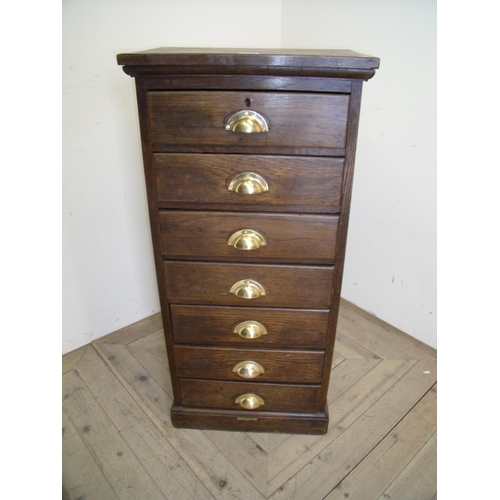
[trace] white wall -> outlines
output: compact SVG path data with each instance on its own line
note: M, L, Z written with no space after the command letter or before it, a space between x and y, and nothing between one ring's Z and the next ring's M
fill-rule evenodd
M307 0L307 9L303 0L288 0L283 3L282 46L308 48L347 48L379 57L382 63L375 76L364 85L348 242L342 292L343 297L424 342L436 348L436 2L428 0L400 1L359 0L337 1Z
M159 310L142 167L134 82L116 63L116 54L162 46L233 46L280 47L281 1L182 0L94 1L72 0L63 3L63 354L104 335L144 318ZM252 25L258 21L260 35L249 40L249 33L240 31L242 25Z
M159 307L149 230L133 80L116 65L116 54L161 46L349 48L382 58L381 69L365 87L343 296L421 340L435 346L435 3L422 1L393 2L368 1L324 2L313 0L218 0L206 1L170 0L164 1L138 0L125 2L72 0L63 4L63 353L159 311ZM241 28L250 25L255 33Z

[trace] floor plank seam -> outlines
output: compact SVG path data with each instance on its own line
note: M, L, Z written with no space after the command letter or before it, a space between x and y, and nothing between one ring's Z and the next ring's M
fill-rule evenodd
M163 388L163 386L162 381L157 380L157 379L147 368L129 349L130 354L134 357L134 358L137 362L149 376L152 379L161 387ZM166 371L166 378L170 376ZM130 345L131 344L127 344L127 346L123 346L128 349L128 345ZM150 335L158 333L154 332Z
M395 426L399 425L400 422L418 405L423 398L427 396L428 393L433 391L437 386L437 380L434 384L429 387L429 389L424 392L421 397L416 400L412 407L408 410L408 412L404 414L402 418L395 424Z
M121 344L126 347L127 347L131 345L145 340L147 337L158 334L160 331L163 336L164 334L164 332L163 327L159 329L157 329L147 334L140 338L132 340L126 344Z
M62 376L66 375L72 372L76 369L80 362L86 350L90 344L81 347L64 355L63 356L63 371ZM81 351L81 354L79 354L77 363L76 364L66 371L64 371L64 358L73 354L76 351Z
M213 498L215 498L212 493L207 487L202 479L190 465L190 457L180 452L173 444L169 438L165 430L166 422L160 420L144 403L142 399L130 385L121 375L107 358L104 352L102 352L98 346L94 346L96 351L101 359L102 359L115 378L129 395L134 402L145 415L148 420L156 427L165 440L167 440L171 447L177 454L194 476ZM160 486L153 480L160 490L161 490ZM142 365L134 356L137 362ZM167 393L164 394L170 399ZM145 371L150 375L148 370ZM127 348L123 344L122 347Z
M422 395L408 411L396 422L386 434L382 436L380 440L376 442L376 443L354 467L344 476L337 483L321 500L322 500L332 493L332 491L346 479L350 475L359 467L362 466L363 462L384 439L393 432L396 427L406 418L426 395L430 392L437 386L437 381L426 391ZM415 452L414 457L432 437L431 435ZM396 477L398 476L405 470L406 466L392 479L391 484L395 481Z
M342 392L338 394L336 398L328 402L328 407L329 407L339 398L346 392L356 383L360 380L365 377L379 365L383 360L380 358L378 358L377 363L367 372L360 379L356 381L350 386L345 388ZM334 380L331 380L330 383L334 383ZM343 363L341 363L337 366L339 366ZM355 359L357 358L353 358L351 359ZM372 358L375 359L377 358Z
M348 412L357 417L346 427L331 441L327 441L321 449L310 458L310 461L313 460L337 439L341 436L353 425L361 418L365 415L367 411L398 383L415 365L417 361L414 362L401 376L394 384L386 389L373 404L362 413L358 413L354 411ZM364 376L353 384L354 385L364 378L368 376L370 372L376 368L379 363L373 367ZM365 457L369 455L375 446L377 446L380 441L378 441L373 448L372 448L366 453ZM285 483L290 481L296 475L300 472L301 469L288 479ZM350 471L331 489L333 489L352 471ZM268 480L271 481L281 473L281 470L271 478ZM299 457L287 466L290 466L297 461L301 459L300 455ZM388 433L381 438L384 439L386 435L390 433L394 427L393 426ZM273 494L281 487L278 487L271 493ZM337 398L330 404L334 404ZM401 419L394 425L398 425L398 424ZM345 392L351 388L347 388ZM328 494L332 491L330 490Z
M101 472L100 486L111 489L104 496L124 498L130 495L115 465L110 466L107 444L123 442L132 462L145 468L143 476L136 472L138 479L143 477L152 497L185 500L197 497L231 500L281 498L290 500L340 498L350 491L352 496L367 497L383 500L390 494L402 498L417 498L422 487L422 498L431 498L435 484L434 472L437 434L434 423L435 394L437 387L435 367L437 352L428 346L390 326L385 327L370 319L369 314L346 302L343 318L348 335L339 327L336 345L341 345L332 362L330 380L331 399L327 398L330 420L328 432L314 439L306 439L294 434L276 433L226 433L174 428L169 419L169 407L172 403L171 387L164 382L168 375L168 361L162 351L163 330L154 315L82 346L82 352L63 356L63 396L72 396L62 404L68 430L65 448L68 458L66 482L62 485L67 498L74 499L85 492L85 481L79 471L83 458ZM179 484L185 493L157 471L169 472L161 463L162 458L182 462L184 474L189 473ZM127 405L143 426L132 429L134 420L125 420L113 408L120 402ZM85 426L94 426L95 421L108 430L111 441L101 440L109 434L95 436L84 433ZM397 448L392 448L392 433L398 432L398 425L403 429ZM141 438L155 435L155 441L148 441L149 451L143 449ZM171 448L171 456L159 451ZM150 430L147 436L143 433L144 425Z
M113 483L106 473L101 460L99 458L89 446L80 428L74 421L71 417L69 413L63 408L63 412L64 410L68 419L72 424L78 435L81 441L98 467L109 486L112 492L119 498L118 494L113 486ZM107 418L113 427L119 435L121 435L119 431L114 424L104 409L95 396L95 395L85 382L76 369L75 368L74 372L91 393L94 398L95 402L98 406L100 410ZM130 447L127 442L126 443L133 455L137 458L137 456Z
M107 358L107 356L102 352L98 346L94 346L95 350L111 371L120 384L123 386L126 391L143 412L146 416L165 438L180 457L192 473L209 492L213 497L212 493L203 480L190 465L191 457L184 453L179 451L171 442L166 432L165 427L167 423L159 420L153 412L146 407L138 394L118 372ZM200 463L201 468L204 469L201 465Z
M387 339L382 336L372 332L370 332L377 341L377 346L379 342L380 343L390 346L393 351L399 351L399 355L392 354L390 357L392 359L415 359L416 357L415 353L411 353L402 347L395 345L391 343L390 339ZM363 347L344 330L342 326L338 326L338 332L340 333L345 337L349 339L349 341L354 343L361 347L361 349L368 351L373 354L375 359L388 359L381 356L374 352L368 347Z
M380 359L384 359L383 358L367 348L362 346L360 343L353 339L349 335L345 334L338 326L337 333L341 336L347 339L350 343L355 344L353 350L361 356L366 359ZM372 355L368 358L363 354L363 351L367 351ZM335 340L342 345L343 340L339 338ZM350 345L345 347L350 348ZM337 345L336 343L334 349Z
M353 384L348 387L346 387L344 391L338 395L335 399L328 403L328 407L329 407L335 404L335 401L348 391L356 384L364 378L368 376L378 365L382 360L380 359L378 363L375 365L359 379L353 382ZM314 458L324 450L328 446L333 442L346 431L360 418L366 413L366 409L364 413L357 413L354 411L348 412L354 415L357 414L357 418L330 442L326 443L324 448L321 449L313 458ZM380 396L377 400L384 396L393 386L391 386L382 394ZM414 365L411 365L408 369L401 377L402 378ZM269 479L272 480L281 473L279 472ZM298 457L294 462L300 459L302 457ZM292 434L287 440L293 437Z
M405 341L424 355L426 360L428 355L431 359L436 359L437 355L437 350L405 332L386 322L373 314L366 311L342 298L344 303L344 307L341 306L339 314L345 319L350 320L346 312L349 311L359 316L376 328L383 330L391 336L398 336L405 339ZM392 338L387 339L392 343Z
M399 477L406 469L411 462L411 459L398 473L387 486L384 490L385 491L390 488L391 485L396 482L396 481ZM433 439L437 432L438 431L434 431L434 433L415 451L413 459L420 452L424 447L428 443ZM381 497L386 498L386 496L383 491L383 493L379 496L379 498Z

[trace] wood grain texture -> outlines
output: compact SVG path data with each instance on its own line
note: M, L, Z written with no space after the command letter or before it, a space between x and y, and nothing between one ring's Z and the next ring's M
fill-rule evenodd
M372 77L379 66L378 58L367 56L348 50L272 49L253 49L241 50L218 48L159 48L146 51L117 55L118 64L125 65L124 70L127 74L138 77L177 74L191 74L203 76L215 74L246 75L297 75L299 67L302 77L315 76L356 79L357 78L366 80Z
M245 380L232 370L239 363L245 361L253 361L260 364L266 371L251 381L282 382L308 384L320 383L322 378L324 352L318 351L307 351L268 349L241 349L206 347L174 346L177 363L178 375L182 378L199 378L240 381Z
M323 94L255 92L201 92L179 91L175 92L153 92L148 94L148 109L151 126L151 147L154 152L185 151L187 146L190 152L212 152L212 148L223 147L227 152L232 151L246 153L301 154L305 151L328 149L343 149L345 145L349 97L341 94ZM261 133L233 133L225 130L225 125L232 114L244 109L250 109L261 114L269 124L269 131ZM247 101L252 104L247 108Z
M251 483L233 464L229 463L216 447L199 431L191 431L173 428L168 411L172 404L172 398L162 389L153 376L139 377L135 375L146 369L130 352L128 347L121 351L120 357L109 357L102 352L104 345L95 343L94 345L116 380L120 382L151 422L170 443L180 458L185 461L196 475L201 484L208 489L214 498L221 499L238 499L241 492L245 492L246 497L252 500L261 498ZM164 366L164 378L168 378L168 366Z
M436 391L430 390L417 404L372 451L364 460L324 498L328 500L341 500L348 497L355 498L378 498L397 477L402 467L406 467L434 433L437 425L436 419L437 405Z
M371 78L379 60L348 51L272 51L240 54L230 50L159 49L138 54L120 55L118 59L127 73L137 75L136 83L149 210L164 329L177 423L204 419L198 411L187 411L196 399L196 408L212 408L211 423L229 405L218 406L238 384L249 388L253 382L238 382L225 379L229 361L237 346L217 344L221 330L207 332L213 343L175 345L174 306L213 306L221 309L310 309L327 311L328 321L324 337L314 325L311 344L302 344L310 351L319 343L325 346L321 364L305 357L286 378L275 378L284 371L275 369L269 381L259 381L258 387L274 397L270 412L299 412L301 417L317 412L320 419L306 424L325 431L326 403L332 366L339 366L347 358L333 354L348 223L361 95L361 79ZM228 195L230 177L245 165L258 166L263 162L259 175L270 175L270 192L255 198ZM232 115L241 110L253 110L263 115L271 129L261 133L233 133L225 128ZM242 252L226 245L229 235L244 228L259 231L268 243L257 250ZM149 339L139 338L127 344L127 349L145 364L151 356L158 381L164 359L156 348L149 350ZM229 292L233 284L249 279L262 284L261 294L250 301ZM344 355L366 355L358 341L344 334ZM189 331L200 316L184 311L179 325ZM278 345L271 352L259 354L279 366ZM289 404L292 385L300 399L295 410ZM410 353L400 348L401 366L406 366ZM278 338L291 353L283 327ZM208 382L215 392L210 403L206 390ZM269 419L258 430L269 431ZM197 324L209 326L214 316ZM201 340L199 331L190 338ZM317 380L317 386L303 385ZM210 373L208 379L199 373Z
M436 359L437 355L436 349L401 331L379 318L342 298L341 301L341 313L339 316L339 323L345 331L357 337L362 343L366 343L366 338L362 339L355 333L361 331L371 336L379 342L381 341L389 343L408 355L412 358L421 358Z
M343 166L344 160L339 158L246 155L187 154L170 154L156 153L154 159L158 207L187 208L191 207L213 209L226 206L234 210L284 211L337 213L339 209ZM227 187L230 179L243 172L254 172L260 175L268 182L269 191L257 194L249 195L228 191Z
M188 407L228 409L242 409L239 405L235 403L236 398L241 395L247 393L255 394L264 399L265 403L260 409L268 411L283 412L289 411L314 413L322 411L317 402L319 386L293 385L245 382L229 382L195 379L179 379L182 393L182 405ZM247 416L252 418L258 415L257 410L248 410Z
M281 48L277 49L255 48L240 49L226 48L162 47L139 52L118 54L117 61L119 65L132 65L155 66L170 65L176 67L177 72L181 73L178 66L227 66L227 72L231 72L235 66L248 66L251 72L255 73L255 67L267 66L271 68L275 67L294 68L300 67L303 72L306 67L310 69L317 68L332 69L336 68L363 69L367 70L379 68L379 59L349 50L325 49L293 49Z
M64 483L63 491L66 498L86 498L98 500L102 498L106 498L112 500L118 498L113 491L100 466L99 461L96 461L82 439L79 435L77 430L71 421L66 411L63 408L62 415L63 434L62 439L62 474Z
M436 372L435 362L420 361L411 368L404 376L405 384L396 384L384 394L361 415L340 435L294 475L292 480L288 480L268 498L274 499L307 498L323 498L391 431L408 411L414 406L415 400L419 400L435 382ZM430 377L422 373L428 369L433 372Z
M198 412L203 412L206 425L222 428L233 426L234 432L206 431L173 427L170 418L171 397L167 392L168 358L158 356L163 340L153 324L143 323L144 336L132 342L121 342L117 336L108 336L110 343L100 340L85 348L95 349L102 361L93 354L81 356L78 364L63 377L64 430L63 435L63 488L68 499L89 498L130 498L130 490L123 487L129 469L139 464L154 480L162 495L150 498L218 498L226 500L262 500L274 495L293 500L297 498L320 499L335 492L338 485L352 485L357 492L367 487L371 499L383 487L379 499L392 498L404 500L431 499L436 495L436 448L434 390L436 364L427 351L415 349L413 359L392 359L410 340L407 335L348 304L341 300L340 312L352 325L351 335L357 327L361 333L365 327L361 319L369 320L372 335L384 335L400 349L379 349L380 358L373 353L374 342L363 343L363 335L358 335L359 349L344 352L346 357L335 356L328 395L330 425L326 434L326 416L259 411L259 421L236 421L235 414L248 417L248 411L207 409L174 409L172 417L183 419L185 427L200 425ZM249 432L260 430L260 421L269 419L268 427L283 431L290 426L300 434ZM119 434L131 452L118 456L112 444ZM351 490L343 489L340 498L355 498L354 494L344 497ZM316 429L317 435L300 435L305 430L311 434ZM174 491L181 483L184 491ZM181 464L186 464L193 473L188 472Z
M151 330L157 331L163 328L161 313L159 312L148 317L133 324L127 326L110 334L97 339L96 342L111 343L118 343L127 344L133 342L150 334Z
M180 389L178 385L178 380L175 374L175 359L173 355L173 347L169 303L167 299L165 277L165 273L163 267L163 257L161 251L161 238L159 229L158 210L156 199L156 184L154 168L153 155L151 149L151 137L150 122L148 114L148 93L147 89L136 81L136 90L138 106L141 139L148 206L155 265L162 319L169 363L169 368L171 372L172 388L175 401L180 399Z
M63 406L85 444L100 466L104 475L112 487L114 494L120 498L135 499L142 495L152 498L166 498L138 459L132 451L124 438L96 399L80 376L78 372L74 371L68 377L63 395Z
M347 93L351 92L351 80L342 78L331 79L322 77L289 75L291 76L266 74L260 75L255 74L251 75L235 74L229 79L224 74L205 74L194 79L190 74L175 75L167 72L160 76L151 75L146 79L140 77L135 79L138 85L151 90L246 90L250 88L254 90L287 91L301 91Z
M273 347L305 347L317 349L321 349L325 346L328 310L320 311L269 308L197 306L171 304L171 310L174 339L175 343L209 345L221 345L236 344L248 347L268 346ZM248 320L258 321L266 327L268 333L256 339L246 339L233 332L235 325Z
M415 361L385 360L376 364L372 362L357 364L355 373L349 377L346 384L342 384L344 391L329 404L329 414L330 422L326 439L318 439L317 437L303 436L294 442L286 443L272 451L270 455L269 481L270 489L276 489L300 471L329 444L334 442L348 429L377 401L401 379L413 367Z
M241 262L272 262L333 265L335 258L335 245L338 220L338 216L278 214L223 212L159 211L163 255L167 259L236 261ZM240 250L228 244L229 238L236 232L246 228L257 232L268 242L259 248L252 250Z
M167 296L171 303L219 305L233 305L251 307L262 306L325 309L329 308L331 303L330 288L333 272L333 267L279 266L273 265L229 264L165 261L165 271L167 286ZM247 279L255 280L264 287L266 294L255 299L244 299L229 292L234 283Z
M333 351L338 318L340 295L341 291L349 221L350 204L353 186L353 181L358 130L362 88L362 81L353 81L348 110L348 124L346 144L346 155L343 174L341 211L339 221L336 244L336 253L337 263L331 284L332 296L332 307L330 311L325 361L325 374L330 371L333 358ZM327 380L321 387L320 398L324 405L328 390Z
M433 500L438 497L436 492L437 474L437 432L434 433L403 470L386 489L379 498L381 500L391 499L396 500L417 500L426 499Z
M70 352L63 356L62 373L63 375L72 371L76 368L82 357L84 353L88 346L83 346L79 348Z
M173 425L180 428L228 431L245 433L250 432L258 433L271 432L273 436L283 436L275 433L284 433L284 440L291 434L324 435L328 427L328 415L320 412L315 413L279 412L275 411L265 412L256 410L250 415L241 411L226 410L222 409L213 410L206 408L201 409L185 407L177 407L173 406L171 414ZM230 456L233 452L225 449L224 454ZM256 434L252 436L252 441L257 442ZM247 470L247 456L244 468ZM266 459L266 473L269 467ZM258 449L262 451L261 447L257 445Z

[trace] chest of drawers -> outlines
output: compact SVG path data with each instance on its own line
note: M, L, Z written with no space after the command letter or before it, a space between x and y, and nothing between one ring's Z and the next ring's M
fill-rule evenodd
M247 431L325 433L328 427L327 394L332 361L348 223L362 83L373 76L379 60L349 51L274 50L240 51L225 49L162 49L118 55L118 62L127 74L135 77L150 220L166 343L174 396L171 417L175 427Z

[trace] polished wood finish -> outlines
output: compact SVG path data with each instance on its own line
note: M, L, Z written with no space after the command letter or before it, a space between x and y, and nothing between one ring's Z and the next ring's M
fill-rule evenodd
M229 409L242 409L235 401L238 396L247 393L252 393L262 397L265 402L260 408L261 410L283 412L289 411L298 412L320 412L318 401L319 386L278 384L250 382L240 382L194 379L180 379L181 388L183 396L182 405L188 407L195 407ZM259 410L247 410L247 417L258 418Z
M150 75L147 80L140 78L136 80L136 87L140 89L144 88L150 90L193 90L198 89L209 90L246 90L250 88L254 90L285 91L330 92L350 94L352 87L352 80L347 79L300 76L280 76L272 74L255 74L249 75L233 74L229 80L225 74L203 74L203 78L194 78L188 74L164 74L160 77ZM125 72L130 71L131 67L124 67Z
M62 381L62 483L69 500L81 498L118 499L143 498L146 491L150 498L260 500L277 497L290 500L317 498L338 499L373 498L432 499L436 491L436 351L357 307L341 299L336 347L328 399L329 427L326 414L260 411L228 410L172 406L173 398L163 332L154 321L145 320L98 339L78 351L78 359L71 353L63 356L64 375ZM207 429L230 430L235 432L215 432ZM264 429L274 429L279 432L258 432Z
M263 346L274 347L324 349L326 340L328 316L328 310L310 310L288 309L253 307L228 307L198 306L171 304L171 310L174 341L178 344L220 345L237 344L247 347L259 347ZM241 322L250 320L258 321L266 327L268 333L256 339L246 339L233 332L234 327Z
M331 283L335 268L327 267L239 264L165 261L165 274L167 283L166 294L171 303L187 304L228 305L255 307L267 307L327 309L331 306ZM233 284L244 279L253 279L264 287L266 295L253 299L240 298L229 291Z
M252 92L177 92L151 92L148 98L152 146L154 152L168 151L211 152L222 151L226 152L276 154L327 154L333 148L344 148L349 97L345 95L330 94L324 95L293 93ZM269 131L258 133L233 133L225 129L228 119L233 113L250 108L264 116L269 125Z
M318 384L322 380L324 351L307 351L268 349L242 349L186 346L174 346L179 376L185 378L202 378L240 381L244 380L233 371L234 366L243 361L253 361L259 363L266 371L254 379L257 381Z
M159 215L162 241L162 252L166 259L194 259L248 262L276 262L333 265L338 221L338 216L274 214L255 214L228 212L161 211ZM228 239L235 232L242 229L253 229L264 237L267 242L264 246L251 250L241 250L228 245Z
M348 51L271 50L245 51L190 49L161 49L117 56L126 73L135 77L150 220L171 383L173 425L184 427L253 431L324 433L328 428L327 395L332 389L329 382L338 315L360 109L362 81L370 78L378 67L378 59ZM270 129L260 133L235 133L225 129L231 116L242 109L262 114ZM253 195L228 190L231 179L244 172L252 172L264 178L270 189ZM232 363L248 352L270 368L254 379L239 380L232 370ZM260 242L251 250L240 250L228 245L228 237L243 229L257 231ZM268 333L254 339L241 338L234 331L237 324L251 320L263 323ZM235 401L239 394L253 392L266 401L255 410L241 408ZM253 294L253 299L243 298L237 294Z
M125 65L124 71L131 76L142 76L180 74L194 74L267 75L286 75L317 76L354 79L358 78L366 80L372 77L379 66L379 62L377 58L367 56L348 50L273 49L242 49L238 50L219 48L215 49L197 48L158 48L141 52L117 55L118 64Z
M156 176L156 192L159 208L180 208L274 211L339 213L340 209L343 166L344 158L320 157L241 155L185 154L163 154L159 153L154 155L154 164ZM240 194L227 189L230 179L243 172L254 172L262 176L269 184L269 191L251 195Z
M249 415L247 410L213 410L206 408L179 407L173 406L171 413L172 423L177 427L185 427L194 429L223 430L230 429L237 432L259 432L264 428L273 429L277 432L284 432L298 434L325 434L328 424L328 416L322 413L272 412L260 411L256 414Z

